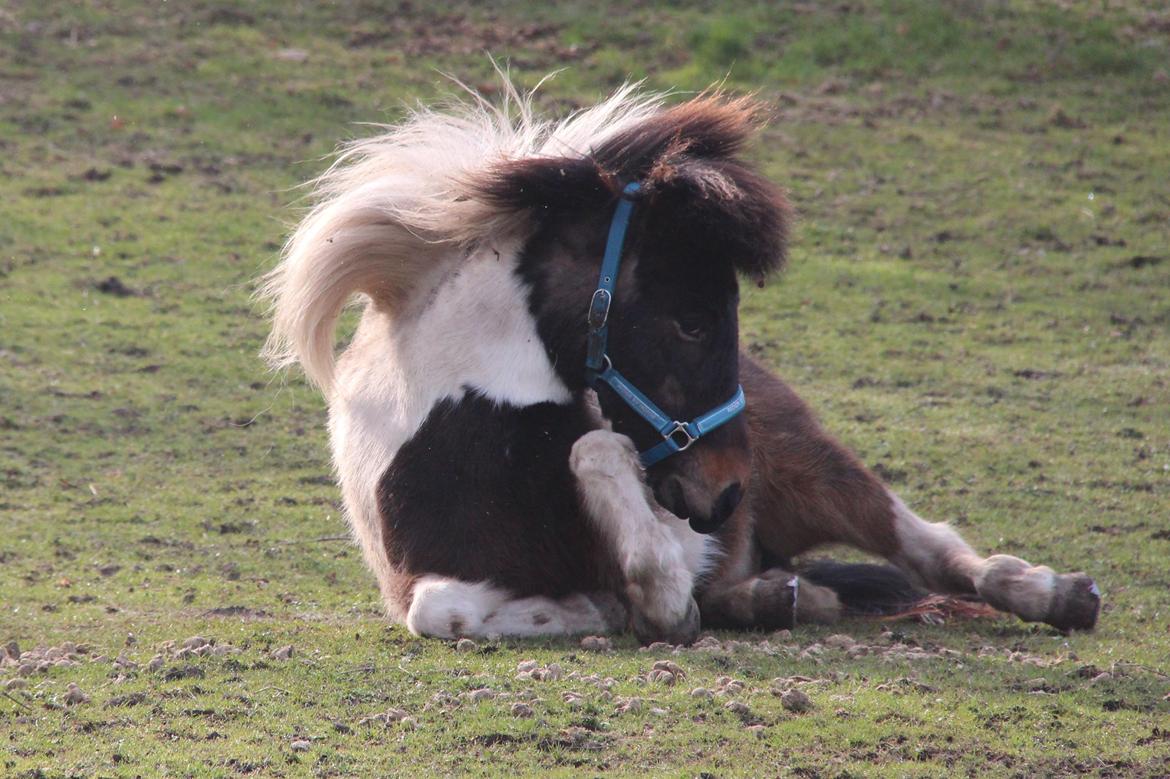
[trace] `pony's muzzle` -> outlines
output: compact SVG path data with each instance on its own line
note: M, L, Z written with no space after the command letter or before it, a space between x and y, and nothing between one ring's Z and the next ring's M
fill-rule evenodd
M669 476L661 482L654 491L657 501L670 512L682 519L686 519L694 531L703 534L709 534L718 530L734 512L742 500L744 492L741 483L737 481L726 487L710 505L705 506L687 495L697 491L692 489L688 490L685 481L680 476Z
M684 452L674 455L648 471L649 481L658 503L679 518L688 520L694 532L705 534L714 533L733 515L743 499L751 474L751 457L745 427L739 419L732 421Z

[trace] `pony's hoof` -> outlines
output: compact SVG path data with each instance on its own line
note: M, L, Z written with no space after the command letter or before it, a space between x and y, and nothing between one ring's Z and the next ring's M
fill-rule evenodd
M1075 630L1089 631L1095 627L1099 614L1101 602L1100 592L1094 580L1084 573L1057 575L1053 597L1049 611L1044 620L1048 624L1064 632Z
M631 610L631 626L639 642L644 646L657 642L663 642L675 645L690 645L697 639L700 629L700 612L695 599L691 597L684 615L678 623L664 628L651 622L636 608Z
M793 629L799 616L801 621L829 624L836 622L840 614L840 603L835 592L829 589L807 584L801 585L797 575L781 569L771 569L761 575L751 590L754 625L765 630Z

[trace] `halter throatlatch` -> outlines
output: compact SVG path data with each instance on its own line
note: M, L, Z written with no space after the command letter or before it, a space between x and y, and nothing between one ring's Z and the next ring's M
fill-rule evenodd
M597 389L599 382L604 382L636 413L649 423L664 438L661 442L640 453L641 465L648 467L677 452L684 451L702 437L732 419L744 410L746 404L742 386L737 387L735 394L726 402L688 422L681 422L670 417L615 369L606 351L608 334L607 323L618 275L625 236L640 184L633 182L624 188L611 222L598 284L589 306L586 372L589 385Z

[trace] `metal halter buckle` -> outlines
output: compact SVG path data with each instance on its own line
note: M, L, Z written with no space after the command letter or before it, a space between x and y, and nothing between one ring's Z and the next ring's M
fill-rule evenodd
M671 440L677 448L679 452L684 451L697 441L699 440L699 436L692 435L687 423L681 422L677 420L673 422L674 427L664 434L664 438ZM676 436L681 435L685 441L681 444Z
M605 289L598 288L595 292L591 301L587 318L587 321L591 332L596 332L601 330L607 323L608 315L612 300L612 296L610 292Z

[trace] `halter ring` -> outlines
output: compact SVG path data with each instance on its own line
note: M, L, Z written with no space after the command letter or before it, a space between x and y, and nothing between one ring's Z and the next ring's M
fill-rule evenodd
M688 423L681 422L677 420L673 422L674 427L665 433L663 437L672 441L679 452L684 451L697 441L699 440L699 436L693 435L690 430ZM677 438L678 434L682 436L684 440L681 444Z

